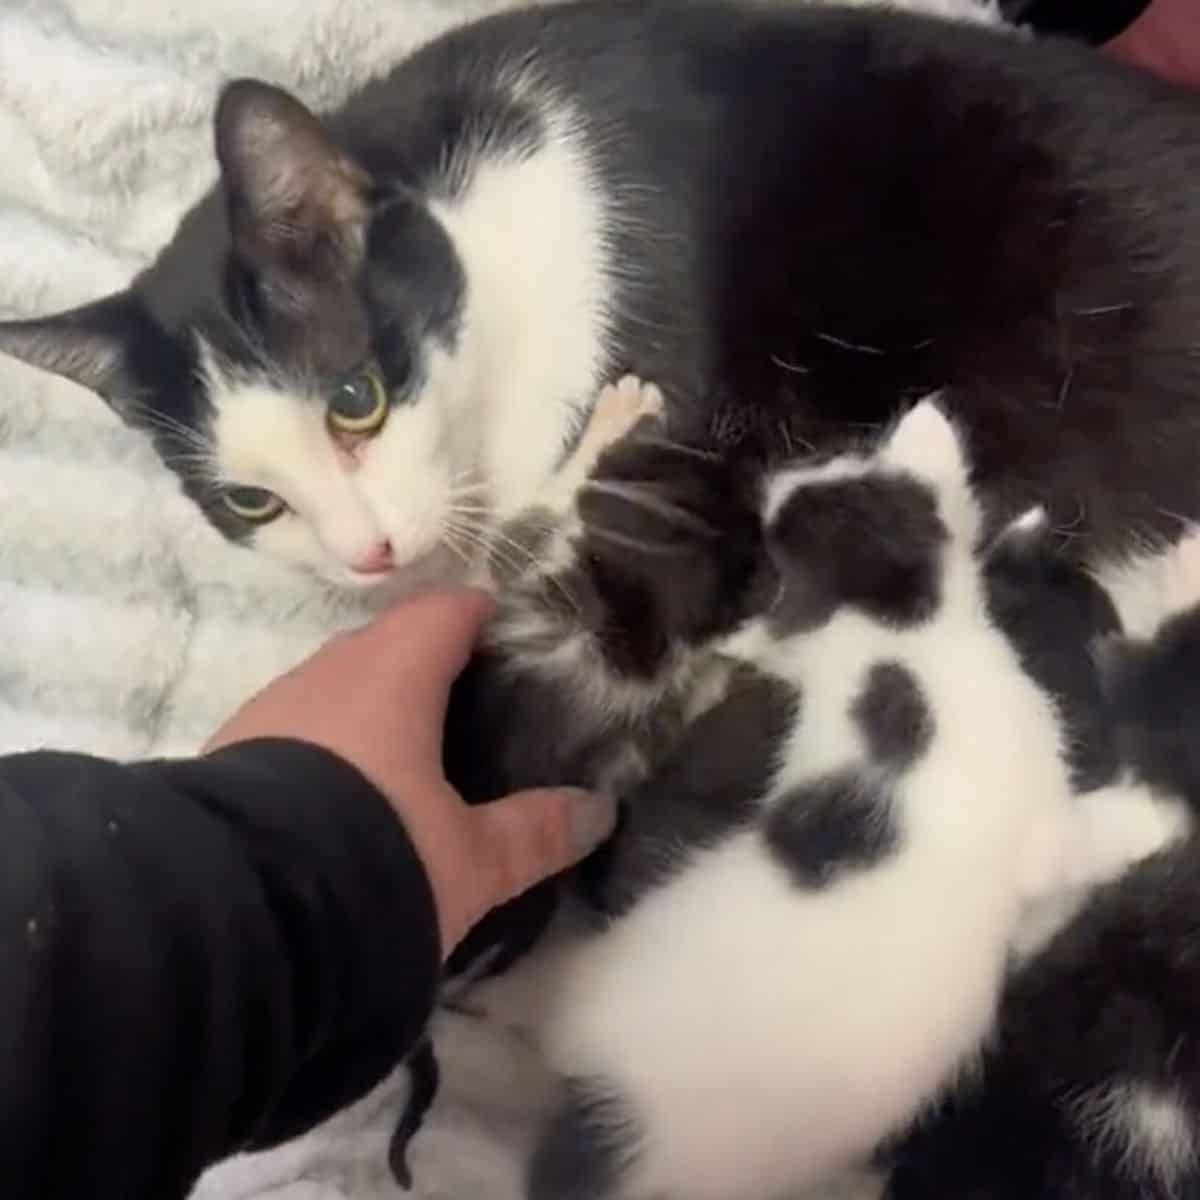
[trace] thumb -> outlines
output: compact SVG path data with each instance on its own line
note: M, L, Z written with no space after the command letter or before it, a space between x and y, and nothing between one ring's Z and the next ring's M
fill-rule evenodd
M617 821L617 803L608 797L578 789L560 788L523 791L473 809L484 847L491 858L496 895L489 898L492 907L513 898L544 879L574 865L611 836Z

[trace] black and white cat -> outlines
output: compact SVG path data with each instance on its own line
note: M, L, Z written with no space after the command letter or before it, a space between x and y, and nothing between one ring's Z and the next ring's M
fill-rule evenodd
M627 822L600 886L612 922L559 963L538 1033L554 1065L569 1077L570 1100L536 1158L531 1193L536 1199L781 1196L859 1160L906 1126L975 1060L991 1027L1012 945L1031 901L1072 878L1073 799L1056 709L990 617L977 548L982 520L958 437L936 405L919 403L874 450L777 470L738 497L680 445L637 432L605 455L577 498L578 526L565 520L544 550L542 575L572 595L568 607L544 585L536 607L512 594L493 637L515 650L514 672L539 674L581 706L634 714L674 688L704 693L696 668L712 658L730 665L726 694L689 719L643 784L629 793ZM638 613L630 638L658 636L631 649L618 601Z
M499 14L435 40L321 120L277 88L242 80L222 92L214 120L221 182L130 289L65 315L0 325L0 349L90 386L151 437L187 492L226 535L355 588L447 578L495 544L494 525L522 510L567 451L600 384L630 370L663 385L675 430L766 455L836 445L944 384L970 439L972 461L1001 522L1039 501L1082 555L1117 554L1200 513L1200 364L1192 350L1199 319L1200 99L1074 46L909 14L722 0L587 0Z

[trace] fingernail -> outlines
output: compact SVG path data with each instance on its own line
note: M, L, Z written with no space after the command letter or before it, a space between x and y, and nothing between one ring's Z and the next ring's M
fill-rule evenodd
M585 854L596 848L613 833L617 820L617 804L613 798L579 789L565 789L572 798L570 812L570 831L572 844L578 853Z

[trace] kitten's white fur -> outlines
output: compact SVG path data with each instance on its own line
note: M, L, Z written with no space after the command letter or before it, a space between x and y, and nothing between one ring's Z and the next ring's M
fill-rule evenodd
M1136 1082L1090 1088L1071 1105L1074 1118L1083 1135L1099 1150L1117 1153L1126 1174L1133 1180L1150 1178L1156 1181L1163 1195L1184 1195L1177 1189L1200 1155L1200 1140L1190 1118L1187 1104L1178 1096L1158 1088Z
M342 586L369 586L382 580L356 574L350 566L383 539L390 542L402 587L454 576L457 554L478 561L480 533L466 531L488 512L492 520L505 520L525 507L554 468L605 371L613 282L603 253L618 215L593 175L585 146L566 107L546 97L542 146L530 156L482 157L456 199L432 198L429 207L450 237L466 277L459 345L452 354L432 341L427 347L427 377L419 396L394 406L382 430L351 455L338 451L324 426L324 397L297 392L266 375L223 370L210 351L203 356L206 379L214 404L212 471L225 484L265 487L281 497L291 510L253 532L253 548L314 571ZM514 79L515 92L537 86L528 80Z
M1195 818L1189 806L1178 797L1160 792L1137 780L1127 777L1077 797L1072 825L1072 846L1061 887L1043 895L1028 911L1013 945L1014 965L1023 965L1048 945L1050 941L1080 913L1097 887L1117 879L1138 863L1183 841L1195 832Z
M567 951L560 975L547 985L548 1015L541 1034L552 1063L566 1074L609 1081L631 1105L641 1151L620 1196L719 1200L742 1195L782 1196L857 1161L913 1117L972 1059L991 1025L1005 960L1025 904L1059 872L1070 793L1053 707L1023 673L1012 649L987 618L972 548L979 523L956 436L937 408L925 403L900 423L880 457L788 471L767 488L765 510L778 508L779 492L884 466L909 471L934 487L953 542L946 556L943 606L933 621L899 632L845 609L814 633L777 640L757 621L727 641L723 651L804 686L803 715L788 740L766 802L828 770L865 760L860 737L846 711L874 662L899 661L917 678L937 727L925 756L897 781L894 815L903 832L904 846L879 864L814 891L799 890L766 851L757 831L740 831L695 858L601 935Z

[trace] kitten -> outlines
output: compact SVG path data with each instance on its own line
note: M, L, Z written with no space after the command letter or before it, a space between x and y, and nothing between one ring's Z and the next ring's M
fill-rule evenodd
M1017 637L1081 737L1074 742L1076 774L1090 785L1081 802L1098 817L1092 831L1112 850L1109 867L1054 912L1005 988L997 1025L977 1073L884 1158L892 1168L888 1200L1094 1200L1178 1200L1200 1194L1200 1027L1195 1000L1200 993L1200 837L1200 771L1195 746L1200 729L1200 607L1195 606L1200 564L1200 536L1193 531L1177 550L1176 573L1190 576L1182 608L1148 636L1127 636L1108 597L1095 581L1057 555L1044 536L1032 535L1002 546L989 570L1003 585L1003 607L1010 633Z
M674 671L655 664L636 681L622 677L617 641L593 649L589 639L614 629L613 618L621 612L635 638L641 624L632 613L611 604L598 566L598 590L580 586L581 579L554 578L555 562L569 562L581 532L575 509L577 496L602 452L644 419L662 415L662 397L657 388L629 377L601 390L585 431L569 457L538 493L535 502L500 531L506 551L492 556L487 564L499 589L497 614L450 695L443 751L446 775L469 804L483 803L521 789L576 781L619 794L643 777L704 699L703 678L715 679L718 693L724 678L720 669L678 661ZM561 879L539 884L486 916L448 957L442 1000L452 1004L477 981L501 975L542 938L560 904ZM440 1074L433 1044L426 1039L410 1055L411 1092L390 1142L389 1161L395 1179L406 1189L412 1185L406 1150L436 1095ZM679 445L677 453L714 466L718 459ZM601 623L589 628L587 606Z
M776 1196L825 1178L906 1126L974 1061L991 1026L1011 945L1028 904L1059 879L1072 794L1055 710L989 617L977 551L982 522L959 437L935 403L924 401L871 450L776 470L756 486L643 428L605 452L576 499L576 529L547 551L547 574L568 585L583 614L550 600L499 625L496 637L527 636L515 659L526 672L553 621L575 620L574 637L544 642L540 670L579 687L578 702L610 712L640 712L648 696L694 685L700 664L715 657L732 664L724 696L689 716L646 780L627 795L626 822L594 884L611 918L607 929L566 952L539 1034L553 1065L568 1077L568 1100L534 1158L533 1198ZM621 611L639 613L628 639Z
M1037 500L1080 557L1110 556L1177 530L1174 514L1200 517L1200 365L1192 346L1200 322L1199 99L1076 46L905 13L721 0L586 0L501 13L434 40L322 118L276 87L241 79L222 90L214 117L219 182L129 289L59 316L0 324L0 349L91 388L151 438L188 495L226 536L350 587L411 587L456 576L502 546L495 529L527 506L572 446L600 383L630 369L663 385L676 436L713 436L726 451L768 458L808 446L829 449L889 420L915 397L945 385L997 528Z

